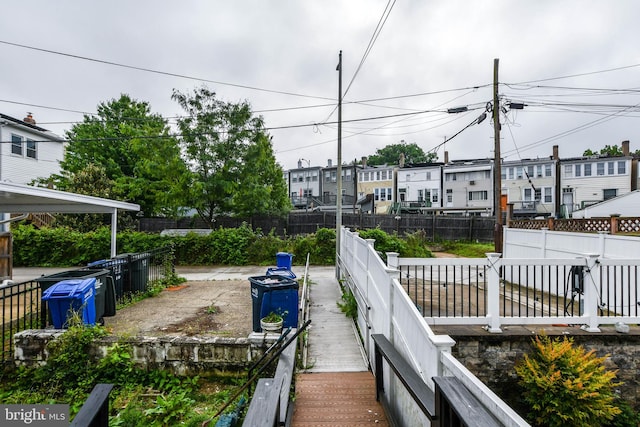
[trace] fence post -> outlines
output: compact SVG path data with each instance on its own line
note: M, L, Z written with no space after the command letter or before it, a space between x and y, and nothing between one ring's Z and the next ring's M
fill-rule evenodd
M488 261L488 272L487 276L488 281L487 286L487 312L486 316L488 321L487 330L491 333L501 333L500 322L500 273L501 263L500 261L501 253L488 253L486 254Z
M547 239L548 233L549 228L545 227L541 227L541 255L542 259L546 259L546 253Z
M387 266L392 269L396 269L397 270L399 266L399 260L398 262L399 257L399 253L393 252L386 252L387 260Z
M583 274L584 281L583 284L584 306L583 318L586 320L586 324L581 327L588 332L600 332L598 314L600 301L598 301L599 278L600 276L600 265L598 262L598 254L587 254L585 258L586 262L586 268Z

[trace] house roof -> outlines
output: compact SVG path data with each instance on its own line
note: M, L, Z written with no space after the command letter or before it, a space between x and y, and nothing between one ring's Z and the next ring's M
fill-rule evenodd
M111 213L115 210L140 211L140 205L96 197L77 194L44 188L6 182L0 182L0 212L7 213L40 213L44 212L53 213Z

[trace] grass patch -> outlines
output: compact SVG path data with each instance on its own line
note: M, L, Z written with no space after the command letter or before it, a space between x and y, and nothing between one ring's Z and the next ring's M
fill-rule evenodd
M495 252L495 247L493 243L462 242L460 241L444 241L442 242L438 242L438 246L442 247L442 251L466 258L486 258L486 253Z

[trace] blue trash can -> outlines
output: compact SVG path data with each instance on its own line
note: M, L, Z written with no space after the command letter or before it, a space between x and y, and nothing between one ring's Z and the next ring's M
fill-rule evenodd
M271 276L276 275L283 276L290 279L295 279L298 277L291 270L285 267L269 267L266 272L266 276Z
M283 327L288 327L297 328L298 324L298 283L292 279L279 275L274 275L270 276L260 276L248 277L251 285L253 332L261 332L260 319L273 312L283 315L284 320Z
M42 300L47 302L51 316L52 322L56 329L62 329L68 327L68 321L73 312L77 312L81 314L83 323L89 325L95 325L96 321L95 296L95 289L96 277L91 278L63 280L50 287L43 293Z
M293 254L285 252L279 252L277 253L276 254L276 266L279 267L283 267L291 271Z

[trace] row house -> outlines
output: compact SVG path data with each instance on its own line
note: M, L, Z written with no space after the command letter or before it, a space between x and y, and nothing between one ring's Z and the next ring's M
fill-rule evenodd
M369 213L382 214L388 213L395 199L394 182L394 174L397 167L388 165L374 166L368 166L366 162L366 158L363 158L361 167L357 169L357 191L358 203L361 212Z
M443 163L425 163L421 164L411 164L405 165L397 170L396 179L397 183L396 188L397 202L393 211L396 214L405 213L425 212L431 208L440 208L443 206L442 197L442 167Z
M638 188L637 159L630 155L629 148L629 141L623 141L622 146L623 156L593 156L565 159L561 160L561 178L559 186L561 193L560 208L562 217L568 217L576 210L628 193Z
M298 160L298 168L287 171L288 176L285 177L289 185L289 192L293 207L297 209L312 209L318 205L318 200L321 194L321 183L320 179L323 168L316 166L309 166L304 168L302 164L302 160Z
M443 212L488 216L493 215L494 188L493 181L493 159L477 159L447 162L443 166Z
M556 153L553 157L538 159L528 159L503 162L501 172L502 194L513 207L513 213L515 217L557 216L558 210L556 202L558 200L557 189L558 170L557 147L555 147Z

